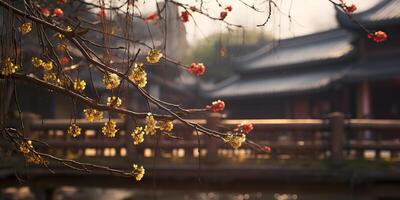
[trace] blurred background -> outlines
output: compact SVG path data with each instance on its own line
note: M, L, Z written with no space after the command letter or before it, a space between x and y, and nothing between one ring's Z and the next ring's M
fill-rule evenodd
M73 110L82 110L85 106L71 104L71 99L19 82L21 107L24 112L25 134L45 141L55 148L37 147L46 152L71 159L109 165L118 169L130 170L132 163L140 163L146 167L145 179L141 182L103 172L84 173L65 168L56 163L49 163L55 174L40 166L28 166L5 148L0 148L0 199L91 199L124 200L137 199L262 200L326 200L335 199L389 200L400 199L400 65L400 0L348 0L348 4L356 4L359 10L351 17L372 31L384 30L388 35L388 41L378 44L367 38L368 34L327 0L279 0L266 27L256 27L264 22L266 16L247 7L240 1L220 0L220 4L233 6L225 21L246 26L240 29L229 28L221 22L196 14L186 24L179 20L180 9L172 4L167 6L170 13L176 13L167 16L168 38L164 41L163 22L151 22L135 21L132 30L148 44L165 50L165 54L185 63L202 62L206 67L206 74L199 79L165 61L149 67L149 83L146 89L155 97L188 107L202 107L217 99L223 99L227 105L224 113L195 115L192 120L207 127L223 131L231 129L243 120L251 122L256 129L247 138L272 149L268 154L246 146L238 149L200 134L176 122L173 134L185 140L175 140L162 135L146 138L143 144L133 146L130 133L135 124L130 118L106 112L105 118L114 118L121 129L116 138L110 141L100 135L103 122L89 123L82 119L77 120L84 132L82 137L73 140L66 132ZM126 86L121 90L124 106L147 112L146 101ZM104 101L109 93L102 86L102 76L94 72L94 86ZM34 55L36 43L24 40L26 59ZM6 110L10 118L19 119L17 105L12 105ZM212 1L204 5L210 12L218 14L220 8ZM122 17L115 16L111 21L116 31L124 23ZM97 10L92 13L81 14L95 21ZM124 60L115 55L113 63L124 65ZM157 6L147 3L147 12L152 13ZM101 42L102 35L94 33L90 37ZM266 1L259 1L260 9L268 9ZM93 75L88 72L81 72L81 76L88 79ZM163 113L155 107L151 106L153 113ZM95 89L88 87L88 94L95 94ZM78 62L86 62L76 55ZM190 4L199 1L181 1ZM83 113L74 114L83 119ZM138 57L144 60L145 52ZM116 39L112 44L121 44Z

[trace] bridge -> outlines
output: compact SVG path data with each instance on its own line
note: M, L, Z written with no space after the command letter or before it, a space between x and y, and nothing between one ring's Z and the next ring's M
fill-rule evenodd
M342 113L332 113L325 119L247 119L256 127L248 138L262 145L269 145L273 150L269 153L263 153L246 146L236 150L221 141L202 135L198 136L195 131L176 121L173 135L184 139L175 139L162 135L145 138L145 142L135 146L129 132L133 130L132 123L127 120L117 119L117 126L121 129L117 137L112 139L106 138L100 133L104 122L90 122L83 120L77 120L77 124L82 128L82 135L77 138L70 137L66 132L71 119L25 119L25 134L45 142L49 145L35 146L41 151L55 155L84 162L91 162L129 171L134 163L143 164L146 169L145 179L137 183L131 178L119 177L104 171L94 171L87 173L69 168L58 163L51 163L46 167L25 164L22 157L3 157L0 166L0 187L26 185L36 188L46 188L50 189L62 186L132 187L148 189L156 186L161 189L200 190L236 190L257 191L261 190L278 191L337 192L357 194L370 199L400 198L398 187L400 183L400 170L399 166L400 156L400 120L374 119L346 119ZM225 119L218 115L212 115L205 119L192 119L198 123L207 127L222 130L231 128L243 120Z

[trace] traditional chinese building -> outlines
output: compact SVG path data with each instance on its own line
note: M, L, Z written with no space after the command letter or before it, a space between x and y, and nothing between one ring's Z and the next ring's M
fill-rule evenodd
M392 0L384 0L368 10L354 15L353 17L371 31L383 30L388 33L389 37L388 41L378 44L367 38L367 33L351 20L341 11L337 11L338 28L336 29L305 36L282 40L274 44L268 45L252 53L236 58L233 65L236 75L208 90L203 90L203 95L208 99L224 99L228 105L227 110L229 117L238 118L320 118L331 112L340 111L351 117L362 118L400 118L400 53L400 40L398 36L400 32L400 1Z

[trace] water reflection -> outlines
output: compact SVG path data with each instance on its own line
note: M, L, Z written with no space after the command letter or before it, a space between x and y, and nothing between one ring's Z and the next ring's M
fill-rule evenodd
M63 187L57 189L52 196L53 200L116 200L134 200L138 199L143 200L221 200L338 200L354 200L354 194L325 193L313 192L304 193L276 192L214 192L216 191L206 192L175 190L161 190L155 191L151 189L144 190L126 189L92 188ZM0 200L38 200L45 199L44 197L40 198L40 193L38 193L33 188L32 190L27 187L22 187L20 188L9 188L1 189ZM365 196L358 196L356 200L369 199Z

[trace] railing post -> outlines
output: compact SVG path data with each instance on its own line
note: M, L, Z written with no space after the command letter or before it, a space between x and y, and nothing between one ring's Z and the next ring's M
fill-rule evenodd
M332 163L334 166L338 166L342 164L343 162L343 154L345 135L345 128L344 117L343 113L335 112L336 113L332 113L329 115L330 123L330 131L331 129L330 137L330 141L331 159Z
M218 142L216 138L214 138L208 137L206 141L207 142L205 146L207 150L206 161L207 164L214 164L217 162L218 158ZM214 130L218 130L218 127L220 123L222 115L219 113L210 113L210 114L207 119L207 127ZM201 152L200 155L198 156L201 156Z

